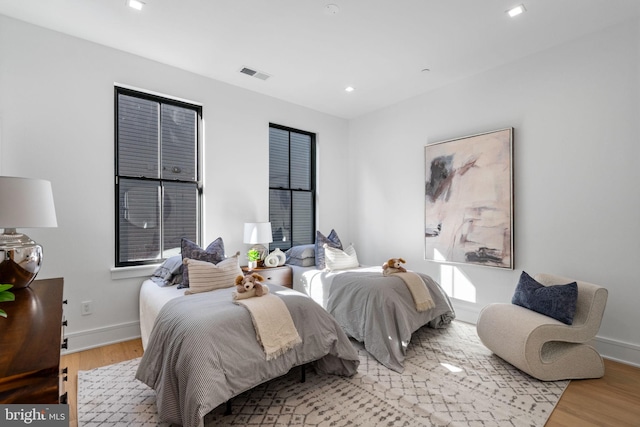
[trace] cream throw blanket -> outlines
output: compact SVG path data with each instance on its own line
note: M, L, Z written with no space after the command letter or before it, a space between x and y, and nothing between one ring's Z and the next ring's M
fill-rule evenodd
M435 304L427 287L422 278L417 273L410 271L402 272L393 273L391 274L399 277L404 280L414 300L417 311L421 312L435 307Z
M234 301L244 299L255 297L256 297L256 290L257 289L253 288L249 290L241 293L237 292L232 292L232 297ZM270 289L266 286L264 286L264 293L263 295L268 293Z
M266 355L266 360L271 360L281 355L298 344L302 342L286 305L279 297L271 294L267 294L260 297L245 297L245 295L255 290L253 290L240 294L234 294L235 303L246 307L250 313L256 333L257 340L262 346ZM237 295L241 299L236 299Z

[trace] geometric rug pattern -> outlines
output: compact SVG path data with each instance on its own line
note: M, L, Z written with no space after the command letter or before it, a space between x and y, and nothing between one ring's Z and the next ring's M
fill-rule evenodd
M306 370L306 382L300 382L300 368L294 368L288 374L258 386L232 399L232 415L224 415L226 405L221 405L205 417L205 426L308 426L312 427L335 426L443 426L460 427L543 426L570 381L543 382L531 377L494 355L479 342L474 325L454 321L447 329L422 328L413 334L405 362L405 370L400 373L387 369L373 358L356 342L361 362L356 375L351 378L318 375L310 368ZM104 367L78 373L78 423L80 427L133 426L169 426L158 421L154 391L134 378L139 358Z

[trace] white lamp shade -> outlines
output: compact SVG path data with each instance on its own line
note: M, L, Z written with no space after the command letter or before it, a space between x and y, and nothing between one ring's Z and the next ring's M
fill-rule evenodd
M57 222L51 184L48 180L14 177L0 176L0 228L26 228L57 227Z
M258 223L244 223L244 237L243 242L250 244L258 244L271 243L273 240L272 236L271 223L269 222L262 222Z

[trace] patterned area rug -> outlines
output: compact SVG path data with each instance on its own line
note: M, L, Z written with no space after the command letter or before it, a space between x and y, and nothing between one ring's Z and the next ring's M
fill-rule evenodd
M414 333L408 352L404 372L399 374L384 367L358 346L361 364L357 375L352 378L316 375L312 368L307 369L306 382L300 383L300 369L296 368L284 376L261 385L232 399L232 415L224 415L225 407L221 405L205 417L206 426L371 426L544 426L569 381L541 382L521 372L492 354L480 342L472 325L454 321L448 329L435 330L425 327ZM154 391L133 378L140 359L136 359L88 371L80 371L78 381L78 421L80 427L133 426L169 426L158 421Z

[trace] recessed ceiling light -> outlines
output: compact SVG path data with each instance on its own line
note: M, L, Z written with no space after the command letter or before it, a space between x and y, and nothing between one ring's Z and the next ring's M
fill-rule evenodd
M353 92L355 89L353 87L349 86L345 88L345 91L348 92Z
M521 4L519 5L514 7L506 11L509 15L512 18L521 14L526 11L526 9L523 4Z
M327 4L324 9L324 13L328 15L334 15L338 14L340 10L338 6L335 4Z
M127 3L128 6L136 10L142 10L144 4L142 1L136 0L128 0Z

